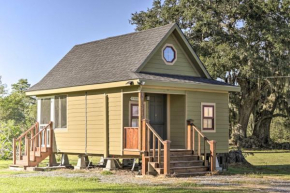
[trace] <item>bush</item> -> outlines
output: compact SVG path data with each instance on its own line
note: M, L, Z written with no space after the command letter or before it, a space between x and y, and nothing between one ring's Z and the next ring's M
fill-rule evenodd
M12 151L13 139L21 134L21 130L19 126L16 126L14 121L12 120L10 120L6 122L8 123L1 121L0 124L0 159L11 159L12 157L13 152Z

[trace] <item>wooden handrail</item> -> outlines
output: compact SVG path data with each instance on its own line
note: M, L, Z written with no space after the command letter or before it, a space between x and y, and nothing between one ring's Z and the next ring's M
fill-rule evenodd
M188 122L188 136L187 149L189 150L193 150L194 153L195 151L195 131L197 132L198 136L198 146L197 153L198 151L198 156L201 156L201 138L203 138L203 149L204 161L204 165L207 166L206 154L206 147L205 149L206 141L208 145L209 143L210 155L210 167L209 167L212 172L216 170L216 141L212 140L209 140L197 127L192 124L189 124Z
M162 164L161 163L161 146L162 144L164 148L163 151L163 164L164 166L163 171L165 175L169 175L170 173L170 143L172 143L168 140L163 140L160 136L149 123L146 119L142 119L142 148L143 152L142 159L142 174L145 175L148 171L148 162L151 161L157 162L158 165ZM152 134L152 149L152 155L150 155L151 137L151 132ZM156 138L158 143L157 156L157 161L156 158Z
M48 125L46 125L43 129L39 131L39 123L37 122L30 128L22 134L17 139L13 138L13 163L17 165L17 159L16 155L17 149L16 147L18 147L19 156L19 160L22 160L26 162L28 166L31 162L30 158L31 158L32 155L34 161L35 157L35 152L36 150L40 152L42 151L42 146L41 148L42 142L42 137L38 138L37 136L38 136L50 126L50 134L51 135L47 136L47 133L45 133L44 138L45 146L43 151L47 151L46 147L47 149L48 142L49 142L49 147L52 149L49 151L52 151L53 141L53 128L52 121L50 121ZM22 143L22 139L25 138L24 143L23 145ZM25 160L23 160L23 156L27 156ZM46 141L48 137L49 141ZM22 149L24 149L24 153L23 151L22 153ZM31 155L30 157L30 153L32 153ZM24 148L23 147L24 144Z
M33 136L31 137L31 141L32 140L41 133L49 127L52 123L51 120L48 125L46 125L43 129L38 132Z
M164 141L159 135L147 121L146 124L146 125L151 131L158 140L164 145Z
M30 131L38 126L38 122L37 122L32 126L31 127L31 128L26 131L17 138L16 141L20 140L22 138L30 132Z

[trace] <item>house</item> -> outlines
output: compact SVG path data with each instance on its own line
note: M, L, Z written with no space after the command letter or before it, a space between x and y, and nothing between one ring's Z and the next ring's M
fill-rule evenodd
M91 155L119 158L142 158L142 173L146 174L152 170L161 174L171 174L190 175L215 170L216 154L228 153L229 122L228 95L230 91L240 91L239 87L220 82L212 79L180 29L176 24L169 24L161 27L127 34L82 44L74 46L45 77L27 91L27 95L37 97L37 123L19 137L14 140L14 164L26 167L35 166L45 158L56 153Z

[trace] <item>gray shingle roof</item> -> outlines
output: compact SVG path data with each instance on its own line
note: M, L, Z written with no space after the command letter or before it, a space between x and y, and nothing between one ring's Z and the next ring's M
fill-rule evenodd
M139 32L136 32L87 43L74 46L43 79L29 89L29 91L44 90L69 87L76 86L87 85L125 80L138 78L134 73L137 69L158 44L167 33L175 24L169 24L164 26L151 29Z
M230 85L210 79L195 77L174 75L170 75L150 73L137 73L137 70L158 44L159 44L174 25L175 24L169 24L164 26L151 29L108 38L96 41L86 43L74 46L58 63L43 79L29 89L28 91L46 90L53 89L95 84L142 78L146 80L150 80L185 83L203 83L219 85Z

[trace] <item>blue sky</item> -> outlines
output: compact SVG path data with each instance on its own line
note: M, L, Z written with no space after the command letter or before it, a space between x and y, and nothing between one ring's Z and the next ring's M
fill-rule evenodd
M132 13L138 11L145 10L152 5L152 0L55 0L0 0L0 76L2 76L2 82L6 84L9 88L11 84L15 83L21 78L27 78L31 84L35 84L76 44L78 44L134 31L134 26L128 23Z

